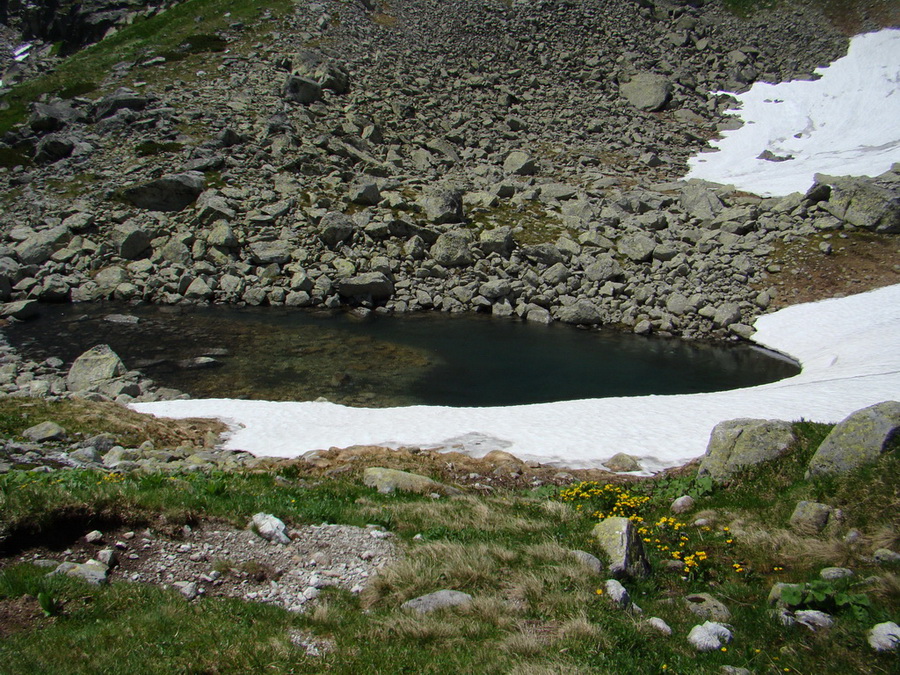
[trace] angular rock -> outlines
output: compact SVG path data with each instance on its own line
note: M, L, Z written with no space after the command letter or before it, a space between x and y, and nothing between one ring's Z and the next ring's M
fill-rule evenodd
M502 226L491 229L483 230L479 235L479 246L485 255L496 253L503 257L508 257L514 248L514 242L510 228L506 226Z
M40 305L37 301L31 300L22 300L3 304L0 308L0 315L4 318L14 318L20 320L26 320L39 315Z
M627 590L617 579L610 579L605 582L604 588L607 598L621 609L628 609L631 605L631 599Z
M457 267L471 265L474 259L471 247L471 234L463 229L444 233L440 235L430 250L431 257L439 264L450 267Z
M398 490L425 494L436 493L444 495L454 495L461 494L460 490L420 475L393 469L378 467L369 467L364 470L363 477L363 482L366 486L376 488L379 492L388 494Z
M144 229L134 223L126 222L114 227L110 235L110 239L117 249L119 256L127 260L134 260L140 257L151 246L151 238Z
M646 262L650 260L657 243L656 241L651 238L641 234L624 235L617 243L617 249L620 254L625 256L635 262Z
M35 162L42 164L53 163L70 156L75 148L76 144L76 140L71 136L64 134L50 134L45 136L38 142L35 153Z
M349 89L349 75L341 65L319 53L311 51L302 51L290 56L290 70L296 75L318 83L322 89L328 89L338 94L346 94Z
M437 610L449 608L470 605L473 599L471 595L459 591L451 590L442 590L415 598L402 603L401 608L415 611L421 614L426 614Z
M590 280L596 282L602 282L620 279L624 275L624 271L619 263L610 255L605 255L597 258L595 261L584 268L585 276Z
M322 99L322 87L314 80L295 75L288 75L282 87L282 97L286 100L304 105L308 105Z
M837 179L829 179L831 194L828 202L821 202L827 210L835 216L854 226L883 234L900 232L900 195L895 191L888 190L864 178L845 177ZM824 177L817 175L817 181Z
M886 401L855 412L836 425L823 441L809 462L807 476L846 473L877 460L886 449L891 439L900 433L900 401Z
M417 202L428 221L435 224L458 223L463 221L463 212L462 191L456 189L436 188L421 196Z
M376 205L381 201L382 197L380 189L376 181L364 178L356 181L351 185L348 195L349 201L356 204L368 206L372 206Z
M511 151L504 160L503 169L506 174L520 175L523 176L534 175L537 171L537 165L535 160L528 153L521 151Z
M123 195L125 199L137 207L153 211L173 212L182 210L194 202L204 190L205 182L203 174L198 172L187 172L176 174L169 174L144 184L132 186L124 190Z
M796 441L791 423L775 420L737 419L719 423L712 430L706 452L701 461L698 473L702 475L708 475L718 482L727 480L747 467L774 459L786 453Z
M319 225L320 229L319 236L326 245L333 248L346 241L351 237L355 229L355 225L352 219L348 216L339 212L328 212L321 219Z
M280 265L290 261L293 247L290 243L282 240L276 240L272 241L260 241L250 244L249 248L252 254L252 260L257 264L266 265L274 263Z
M383 300L392 296L394 291L394 286L391 280L382 272L368 272L358 275L342 279L337 282L337 292L343 297L370 298L374 300Z
M74 393L96 390L97 387L123 375L127 372L123 363L118 355L106 344L96 346L79 356L70 367L66 379L68 390Z
M640 537L633 523L629 519L620 517L606 518L595 526L592 531L592 535L606 554L610 560L609 571L615 578L630 577L644 577L650 573L650 565L645 555Z
M584 325L595 325L602 322L602 314L600 309L591 301L582 299L568 305L559 308L557 316L560 321L567 324Z

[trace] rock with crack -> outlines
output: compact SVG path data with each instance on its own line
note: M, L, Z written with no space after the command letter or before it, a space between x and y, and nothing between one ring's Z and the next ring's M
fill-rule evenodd
M253 516L249 526L251 530L266 540L283 544L288 544L292 541L288 535L285 523L275 516L263 512L259 512Z

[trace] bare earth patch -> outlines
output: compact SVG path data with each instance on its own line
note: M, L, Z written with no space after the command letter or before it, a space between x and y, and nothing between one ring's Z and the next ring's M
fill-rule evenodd
M895 235L857 235L845 240L836 236L829 239L812 238L802 244L795 245L786 250L776 261L783 266L783 271L767 278L766 285L775 285L778 291L771 308L778 309L791 305L847 296L900 283L900 239ZM832 252L826 255L818 247L820 242L826 242L832 245Z
M42 627L46 622L51 620L44 617L36 599L29 596L22 596L0 600L0 640L16 633L31 630Z

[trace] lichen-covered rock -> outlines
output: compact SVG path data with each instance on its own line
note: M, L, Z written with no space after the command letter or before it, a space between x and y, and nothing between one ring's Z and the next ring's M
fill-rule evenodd
M94 390L100 385L122 376L127 372L123 363L118 355L106 344L96 346L79 356L72 365L66 377L66 383L69 391L76 393Z
M621 517L606 518L595 526L592 531L592 535L609 558L609 571L615 577L643 577L648 575L650 571L650 565L646 557L640 537L631 520Z
M620 93L631 104L641 110L650 112L662 109L670 97L672 85L664 76L647 72L643 72L635 75L627 82L620 84Z
M716 425L711 433L705 456L701 460L699 475L708 475L718 482L727 480L744 468L779 457L788 451L796 439L790 423L776 420L744 419L736 419L722 422Z
M890 440L900 432L900 401L886 401L855 412L834 427L810 460L807 475L811 476L846 473L878 459L885 450Z
M617 453L603 463L610 471L617 472L621 472L640 471L642 467L636 458L625 453Z
M731 616L730 612L724 604L712 595L707 593L698 593L689 595L684 598L689 610L700 618L718 622L724 622L729 620Z
M46 421L25 429L21 435L32 441L37 442L60 441L65 439L67 435L65 429L55 422L50 421Z
M436 493L446 495L462 494L460 490L420 475L393 469L378 467L370 467L364 470L363 483L368 486L376 488L379 492L390 493L396 490L407 491L422 494Z
M394 286L391 280L382 272L369 272L343 279L337 283L337 290L340 296L347 298L370 298L374 300L383 300L388 298L394 293Z
M452 267L466 266L471 264L474 260L470 245L472 236L467 232L461 231L451 231L440 235L430 251L432 258L441 265Z

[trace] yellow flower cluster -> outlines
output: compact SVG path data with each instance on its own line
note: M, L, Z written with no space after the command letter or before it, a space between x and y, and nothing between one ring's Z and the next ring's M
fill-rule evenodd
M640 510L650 499L649 497L633 495L620 486L609 484L601 484L596 481L586 481L577 484L560 492L559 499L564 502L573 503L579 512L587 506L597 508L591 515L599 519L610 517L625 517L637 522L643 522L643 518L639 515Z
M685 566L684 566L683 571L691 577L696 577L700 575L702 571L702 565L707 559L707 553L704 551L696 551L695 553L685 556L683 560Z
M125 475L120 473L113 472L113 473L104 474L101 478L101 480L97 481L98 485L105 483L117 483L121 482L125 480Z

